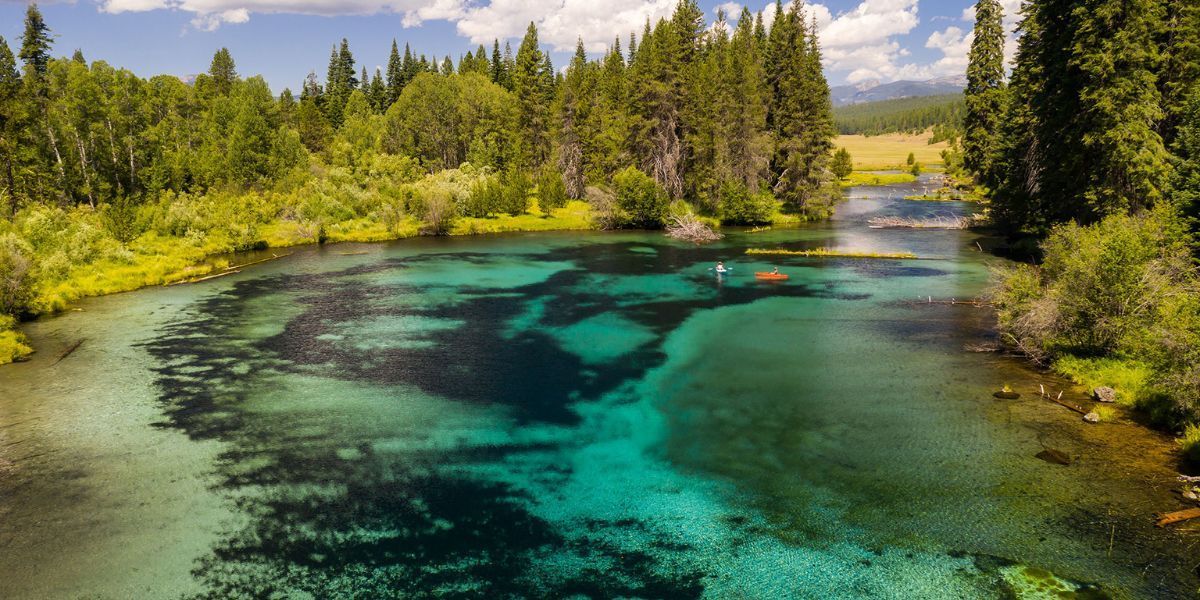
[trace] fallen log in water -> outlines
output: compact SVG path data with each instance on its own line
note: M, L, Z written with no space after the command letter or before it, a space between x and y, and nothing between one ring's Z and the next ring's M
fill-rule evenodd
M1182 510L1160 514L1157 526L1162 527L1172 524L1197 518L1200 518L1200 508L1191 508Z
M82 345L87 338L84 338L77 341L62 352L52 364L57 364L66 358Z
M273 254L269 257L235 265L231 265L224 268L219 272L199 277L174 282L167 285L178 285L196 283L205 281L241 272L242 268L286 257L291 255L291 253L281 255Z
M1078 405L1073 404L1066 401L1062 400L1062 392L1059 393L1057 397L1052 396L1044 391L1042 387L1042 397L1043 397L1059 405L1083 415L1088 415L1089 411Z

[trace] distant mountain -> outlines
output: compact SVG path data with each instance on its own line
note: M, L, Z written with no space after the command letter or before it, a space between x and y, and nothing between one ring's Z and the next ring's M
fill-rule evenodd
M831 88L833 106L841 106L901 98L918 97L960 93L966 86L966 75L937 78L924 81L910 81L904 80L881 84L877 81L864 82L854 85L835 86Z

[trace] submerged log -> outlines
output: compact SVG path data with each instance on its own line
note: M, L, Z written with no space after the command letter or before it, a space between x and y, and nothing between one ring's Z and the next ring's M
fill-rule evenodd
M1050 448L1045 448L1045 449L1036 454L1035 457L1047 462L1066 466L1071 464L1072 460L1069 455L1061 451Z
M57 364L66 358L82 345L87 338L84 338L77 341L64 350L57 358L52 364Z
M1158 527L1163 527L1172 524L1197 518L1200 518L1200 508L1190 508L1188 509L1161 514L1157 524Z
M196 278L192 278L175 282L167 285L178 285L196 283L205 281L241 272L242 268L286 257L291 255L291 253L281 255L273 254L269 257L226 267L219 272Z

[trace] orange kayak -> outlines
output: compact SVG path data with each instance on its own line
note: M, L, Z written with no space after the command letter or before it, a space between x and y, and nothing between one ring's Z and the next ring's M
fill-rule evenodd
M764 280L777 281L787 280L789 278L788 275L780 273L760 272L755 272L756 279Z

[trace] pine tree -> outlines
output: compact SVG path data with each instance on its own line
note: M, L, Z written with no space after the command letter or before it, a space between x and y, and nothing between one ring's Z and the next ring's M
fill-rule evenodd
M964 119L963 152L964 166L973 172L981 174L990 171L988 161L994 150L1003 107L1004 71L1004 39L1002 8L998 0L979 0L976 5L976 21L967 72L968 83L965 91L967 108Z
M511 89L508 73L503 57L500 50L498 39L494 41L490 67L490 75L492 82L506 89Z
M1175 131L1184 117L1190 93L1194 86L1200 85L1200 4L1194 0L1165 0L1166 15L1163 30L1163 61L1159 76L1159 87L1163 98L1164 118L1159 130L1168 146L1174 143Z
M419 72L423 70L421 66L417 61L412 53L408 44L406 43L402 64L402 71L403 75L401 89L413 80Z
M289 88L284 88L280 95L278 103L278 110L281 122L290 127L295 127L295 121L296 101L292 92Z
M449 76L454 74L455 70L454 65L449 55L447 55L444 59L442 63L441 70L441 74Z
M759 46L749 10L743 9L729 48L730 55L728 75L733 106L726 117L729 121L730 160L734 178L752 192L757 192L766 175L769 164L769 137L766 133L767 104L768 100L763 85L764 77Z
M367 94L369 101L376 112L382 114L390 106L389 102L387 85L384 82L384 78L380 69L376 68L375 72L370 84Z
M5 39L0 35L0 158L3 162L0 166L0 188L6 192L9 204L6 214L10 217L17 211L18 193L16 179L17 159L16 154L18 113L20 99L21 83L14 56Z
M386 87L387 93L386 104L383 108L384 110L396 101L400 94L406 82L403 68L403 64L399 54L397 44L395 39L393 39L387 65L387 82Z
M1079 149L1090 158L1082 198L1087 207L1082 220L1094 220L1110 214L1135 211L1152 205L1161 198L1169 172L1168 155L1154 125L1163 118L1162 99L1156 86L1156 70L1161 59L1155 40L1163 21L1162 4L1157 0L1091 0L1089 9L1076 11L1080 18L1075 34L1071 65L1083 75L1078 108L1084 128Z
M568 67L557 106L559 128L558 135L558 167L568 196L572 198L583 198L585 189L587 166L587 156L584 149L585 140L593 137L586 129L592 101L592 90L590 90L590 67L581 37L577 42L576 51Z
M777 16L768 39L769 67L777 70L770 76L773 98L769 115L776 140L775 168L778 175L774 187L775 195L791 208L816 216L822 216L832 204L831 174L828 168L834 130L828 84L823 73L815 23L808 24L799 4L793 4L783 16Z
M36 3L31 3L27 8L25 20L25 26L21 50L19 56L25 65L26 70L39 78L45 75L50 59L50 50L53 39Z
M531 22L519 48L512 74L512 87L517 103L518 127L520 132L525 166L532 168L541 166L547 162L550 149L549 114L553 91L553 71L549 67L548 59L539 48L536 26Z
M222 47L214 55L210 65L209 74L212 79L214 87L217 93L222 96L228 96L238 78L233 58L227 48Z
M71 60L77 64L86 65L87 62L81 49L78 48L74 50Z
M333 48L328 69L325 90L325 101L323 107L328 120L335 128L340 127L342 120L344 108L351 92L358 87L359 83L354 67L355 63L347 41L344 37L340 45Z

